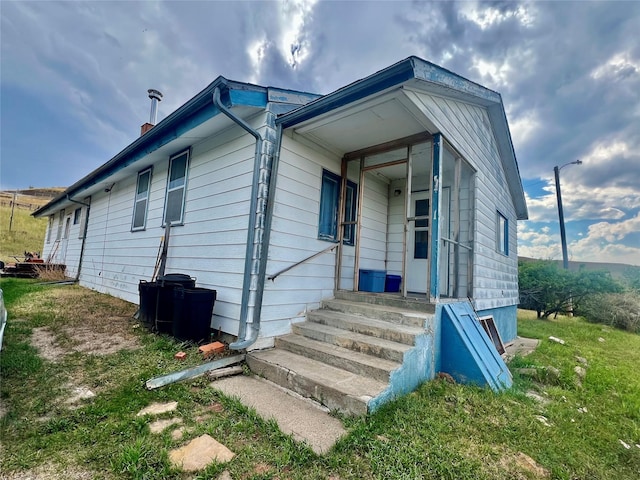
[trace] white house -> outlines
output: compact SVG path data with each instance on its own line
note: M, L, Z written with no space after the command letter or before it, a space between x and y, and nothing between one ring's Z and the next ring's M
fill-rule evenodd
M365 394L364 407L346 407L331 399L324 403L353 411L365 411L437 374L448 341L439 334L442 305L470 302L479 315L492 315L505 343L516 337L516 307L518 302L516 220L527 219L527 208L501 95L422 59L411 57L324 96L229 81L222 76L99 168L67 189L64 193L33 214L50 217L42 257L67 265L67 272L87 287L138 303L138 282L151 279L166 221L172 224L166 271L186 273L197 279L197 285L218 290L211 327L237 337L232 349L275 349L255 353L248 365L269 376L267 365L293 370L284 360L301 353L355 375L365 375L357 365L382 363L386 371L372 376L380 383L406 369L401 385ZM395 348L378 361L357 357L337 360L326 357L347 350L363 356L387 347L379 341L395 341L400 333L416 334L404 344L420 351L418 363L407 361L411 349ZM355 293L379 283L380 275L401 281L399 293ZM348 311L358 299L388 312ZM332 323L327 312L341 311L350 325ZM333 344L314 356L309 341ZM342 335L334 329L376 338L374 348L364 338ZM363 326L351 318L353 313L378 320ZM417 322L408 321L407 308L424 316ZM389 311L402 317L390 326L377 324L389 320ZM324 401L335 385L313 395ZM286 341L303 337L294 348ZM308 324L323 324L312 332ZM358 392L341 392L354 399Z

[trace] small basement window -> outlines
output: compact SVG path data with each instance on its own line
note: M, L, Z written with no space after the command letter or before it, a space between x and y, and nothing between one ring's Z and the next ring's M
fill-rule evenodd
M189 159L189 152L188 150L172 157L170 161L164 212L164 226L168 222L172 224L179 224L183 223L184 217L184 209L186 189L186 183Z
M151 176L151 168L138 173L134 203L132 226L132 231L145 230L146 224Z
M496 241L496 248L498 252L502 254L507 256L509 255L508 234L508 219L503 215L497 211Z

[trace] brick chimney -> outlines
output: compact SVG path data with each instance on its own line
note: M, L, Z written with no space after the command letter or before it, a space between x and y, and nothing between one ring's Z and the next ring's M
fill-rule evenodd
M160 91L153 89L148 89L148 95L151 100L150 118L149 122L145 123L141 126L141 136L143 135L153 128L156 122L157 118L157 108L158 102L162 100L163 95Z

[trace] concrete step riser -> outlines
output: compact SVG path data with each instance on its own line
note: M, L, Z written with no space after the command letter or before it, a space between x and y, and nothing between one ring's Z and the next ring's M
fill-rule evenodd
M435 313L435 306L432 304L420 301L387 295L368 294L360 292L355 292L339 291L335 293L335 298L349 301L372 304L397 308L401 308L418 312Z
M343 358L337 355L305 347L289 341L284 337L278 337L275 342L276 347L304 356L311 359L319 361L332 366L346 370L353 373L375 379L379 381L387 383L389 380L390 371L384 369L356 362L350 359Z
M247 362L251 370L255 373L285 388L287 388L299 394L313 399L333 410L338 410L356 415L367 414L367 399L355 398L336 391L330 387L317 383L280 366L269 363L248 355Z
M346 317L341 318L333 316L324 315L322 310L309 312L306 319L311 322L334 327L374 337L388 340L413 346L415 342L415 335L408 333L394 330L392 325L387 328L359 323L352 320Z
M422 312L425 315L420 315L421 312L416 312L417 316L407 315L397 312L391 312L377 305L372 305L365 303L356 304L344 302L335 299L323 301L323 307L330 310L354 315L358 315L374 319L381 320L400 325L420 327L424 327L425 323L429 323L429 319L433 317L430 314Z
M316 330L302 323L293 326L293 332L311 339L335 345L358 352L397 362L402 363L404 354L402 351L395 350L366 342L361 340L356 340L346 337Z

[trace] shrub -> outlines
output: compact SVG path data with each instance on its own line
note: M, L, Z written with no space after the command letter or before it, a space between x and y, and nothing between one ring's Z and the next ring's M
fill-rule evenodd
M618 293L598 294L585 298L580 306L578 313L592 323L601 323L632 332L640 333L640 299L635 292L627 292L623 293Z

